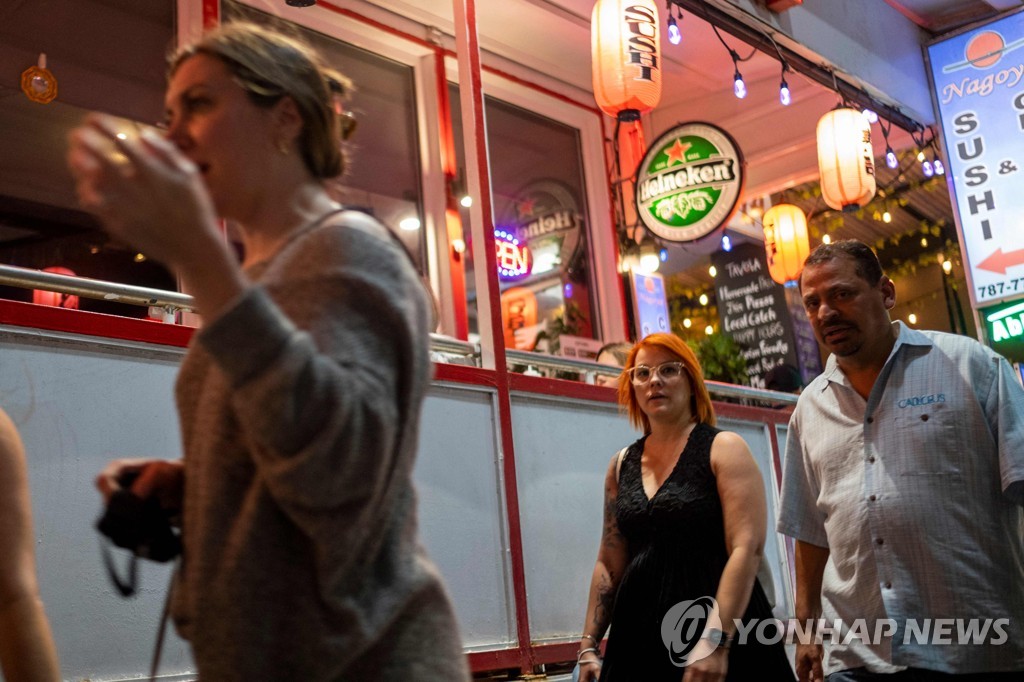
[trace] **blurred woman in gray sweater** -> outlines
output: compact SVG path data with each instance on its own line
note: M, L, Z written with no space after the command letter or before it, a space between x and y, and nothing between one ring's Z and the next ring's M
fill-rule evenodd
M464 680L468 674L452 610L438 574L417 543L415 500L411 479L421 405L429 380L430 303L410 259L382 225L364 214L344 210L330 199L323 182L343 172L339 95L346 83L304 45L263 28L236 23L209 34L174 57L166 98L167 136L119 140L108 119L97 115L72 134L69 159L81 200L113 234L166 265L183 279L205 321L190 347L175 388L185 448L183 462L119 460L99 475L98 486L109 497L128 473L139 473L130 490L141 496L157 495L166 509L182 508L184 553L174 588L172 613L181 634L192 643L201 680ZM218 230L217 217L236 221L243 236L244 260L240 267Z

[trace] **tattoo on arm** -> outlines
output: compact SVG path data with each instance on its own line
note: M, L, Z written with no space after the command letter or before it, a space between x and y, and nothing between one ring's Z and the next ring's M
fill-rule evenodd
M610 623L615 601L615 591L611 576L606 576L601 579L597 589L598 602L595 608L593 616L593 624L603 633Z
M605 548L613 550L618 550L622 548L622 543L623 539L618 527L616 517L617 498L606 490L606 500L604 512L604 525L602 537L602 542Z

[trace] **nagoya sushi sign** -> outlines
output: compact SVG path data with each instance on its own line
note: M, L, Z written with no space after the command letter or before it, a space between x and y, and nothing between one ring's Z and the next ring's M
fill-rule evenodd
M637 210L645 226L658 236L669 241L681 242L694 241L716 230L727 222L736 206L743 185L743 159L734 141L725 131L706 123L687 123L673 127L652 144L640 165L636 191Z

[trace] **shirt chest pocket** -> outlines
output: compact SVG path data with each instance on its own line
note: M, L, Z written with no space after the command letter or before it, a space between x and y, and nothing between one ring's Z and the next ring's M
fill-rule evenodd
M898 410L892 422L893 434L892 443L895 449L886 460L887 467L892 474L899 476L940 476L959 477L963 475L968 455L961 439L957 438L956 414L944 404L908 406Z

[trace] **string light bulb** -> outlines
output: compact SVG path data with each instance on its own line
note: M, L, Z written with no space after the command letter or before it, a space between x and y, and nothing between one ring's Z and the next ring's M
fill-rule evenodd
M827 245L832 243L832 239L830 235L829 234L825 234L822 238L822 243Z
M945 274L950 274L952 270L952 264L950 260L944 260L941 266Z
M688 329L692 327L692 322L690 318L684 318L683 323L684 328Z
M681 41L681 32L675 17L672 15L670 9L670 14L668 20L668 36L669 42L673 45L679 45Z
M711 265L708 270L710 276L713 278L717 276L717 268L713 265Z
M885 157L886 161L886 165L891 169L896 169L898 166L898 159L895 153L891 147L887 146L886 151Z
M874 111L868 108L864 108L862 111L862 114L867 121L872 124L877 123L878 119L878 114Z
M935 175L941 176L945 174L944 166L940 159L936 158L933 163L933 169Z
M882 221L885 223L891 223L892 219L891 213L887 210L882 214Z
M923 163L926 159L926 157L923 151L919 151L916 157L918 161Z
M788 69L788 65L783 61L780 80L779 99L781 104L788 107L792 101L791 93L784 75Z
M933 165L927 158L922 161L922 171L925 177L931 178L934 174L934 170Z
M702 293L698 299L701 306L707 306L709 301L709 299L706 293Z
M734 95L739 99L744 99L747 94L747 89L744 81L737 64L734 75Z
M721 242L721 246L724 251L729 252L731 251L732 247L731 241L728 235L723 235Z

